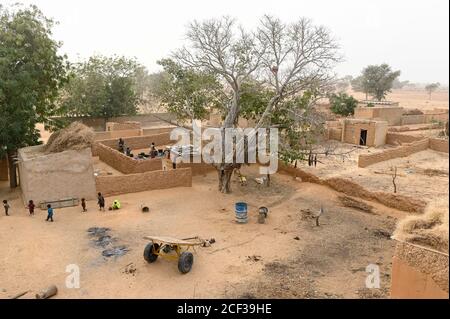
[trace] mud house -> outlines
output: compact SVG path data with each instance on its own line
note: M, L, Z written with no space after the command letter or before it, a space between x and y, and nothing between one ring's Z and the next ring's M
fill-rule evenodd
M358 119L341 119L343 120L329 122L327 123L328 131L328 139L335 140L345 143L366 146L377 147L386 144L386 139L388 128L388 123L385 121Z
M94 173L91 150L89 147L82 150L69 150L61 152L47 154L43 152L43 145L39 145L20 149L19 148L18 155L19 180L23 195L23 199L25 203L32 199L36 204L44 202L55 202L70 199L80 199L84 197L89 200L95 198L96 191Z

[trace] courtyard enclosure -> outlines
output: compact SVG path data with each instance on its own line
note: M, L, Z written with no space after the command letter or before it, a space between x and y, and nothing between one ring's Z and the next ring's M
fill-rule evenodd
M82 150L69 150L57 153L44 154L42 145L19 149L18 155L18 161L20 184L22 190L24 204L31 200L37 204L43 202L56 201L71 198L86 198L87 200L95 198L96 192L91 150L89 147Z

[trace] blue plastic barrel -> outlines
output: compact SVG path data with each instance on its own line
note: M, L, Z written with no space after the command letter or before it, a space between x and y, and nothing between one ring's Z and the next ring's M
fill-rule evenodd
M247 212L247 204L243 202L239 202L235 204L235 208L236 220L238 223L247 223L248 219Z

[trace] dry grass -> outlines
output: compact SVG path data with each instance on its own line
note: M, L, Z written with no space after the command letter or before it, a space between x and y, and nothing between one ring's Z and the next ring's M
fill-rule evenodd
M90 128L86 126L79 122L74 122L68 126L68 127L55 132L50 136L45 146L44 151L46 153L55 153L64 151L69 150L80 150L89 147L93 144L94 140L94 131Z
M424 246L448 253L449 249L449 205L448 200L442 200L430 204L426 209L424 214L419 216L410 216L401 221L400 221L394 234L395 238L411 243Z

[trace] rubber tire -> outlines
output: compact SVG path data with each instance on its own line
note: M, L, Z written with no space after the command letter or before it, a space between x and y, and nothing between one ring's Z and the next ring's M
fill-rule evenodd
M152 263L156 261L158 257L159 256L153 253L153 248L156 252L159 248L159 246L158 244L150 243L148 244L147 244L144 250L144 258L148 263Z
M178 262L178 268L181 273L184 274L188 273L191 269L193 264L194 258L192 253L190 252L183 252L180 256Z

